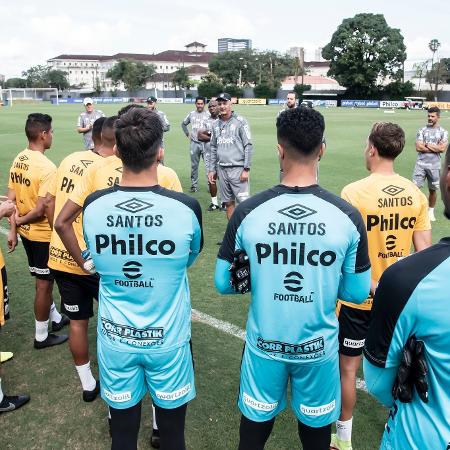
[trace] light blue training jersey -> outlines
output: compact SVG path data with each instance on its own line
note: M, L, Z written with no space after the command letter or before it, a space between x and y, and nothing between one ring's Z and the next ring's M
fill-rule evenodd
M98 338L106 345L117 351L132 352L165 352L182 345L190 339L191 309L187 270L201 250L203 244L201 209L198 201L184 194L168 190L158 185L144 188L116 186L96 192L87 197L83 210L83 227L84 237L100 277L98 324Z
M250 350L263 357L298 363L323 363L338 356L338 323L335 311L336 299L344 297L355 302L362 302L368 294L370 282L370 265L365 227L360 213L347 202L317 185L302 188L278 185L253 197L239 205L231 217L218 257L216 269L216 286L221 293L231 293L228 288L230 276L228 268L233 259L235 249L245 249L250 261L252 299L246 329L246 343Z
M444 238L436 245L403 259L386 270L381 279L374 299L370 326L364 347L364 375L369 392L376 397L386 406L391 407L380 449L437 450L450 450L450 238ZM414 336L425 344L425 358L428 368L428 403L424 403L414 390L412 401L408 404L393 400L392 387L400 365L403 349L409 337Z

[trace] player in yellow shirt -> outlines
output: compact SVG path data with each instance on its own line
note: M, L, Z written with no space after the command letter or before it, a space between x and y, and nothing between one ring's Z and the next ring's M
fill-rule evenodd
M99 280L98 275L88 274L78 266L64 246L58 234L53 230L51 236L48 264L58 286L64 310L71 321L69 340L69 346L83 390L82 400L89 402L94 401L99 392L99 384L92 374L90 366L88 334L89 318L93 316L93 303L94 299L98 300ZM51 219L58 214L74 188L80 184L88 169L95 161L102 160L104 156L109 156L115 143L114 134L114 122L116 117L107 118L101 117L94 122L92 130L92 137L95 147L90 151L85 150L72 153L63 160L47 188L47 205ZM85 248L80 215L74 222L74 230L80 247Z
M67 335L48 334L48 323L50 318L52 325L52 331L58 331L65 325L69 323L69 319L57 311L52 298L53 278L48 267L49 245L51 230L45 211L46 185L56 170L55 165L43 154L51 147L53 134L52 125L52 117L46 114L34 113L28 116L25 127L25 132L28 139L28 147L17 155L11 167L8 188L8 198L16 203L16 214L11 220L10 232L8 238L10 250L14 250L17 244L17 232L19 233L28 258L30 274L36 278L36 291L34 305L36 334L33 346L38 349L60 344L67 340Z
M372 268L371 295L361 306L339 301L337 307L339 318L339 343L342 401L340 418L336 423L337 433L332 436L331 448L342 450L351 450L351 437L353 410L356 402L356 373L359 367L369 322L373 296L382 273L391 265L410 254L412 244L417 252L431 246L431 226L428 215L428 203L424 194L410 181L394 172L394 161L404 148L405 142L405 133L398 125L391 123L375 123L368 138L365 153L366 166L371 174L367 177L344 187L341 196L359 210L366 224L370 259Z

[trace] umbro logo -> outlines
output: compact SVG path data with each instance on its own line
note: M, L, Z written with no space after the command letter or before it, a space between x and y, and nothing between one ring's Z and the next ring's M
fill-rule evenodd
M289 272L284 279L284 287L289 291L293 292L297 292L301 291L303 287L301 285L301 280L303 280L303 276L298 272L292 271L294 272Z
M82 160L80 161L85 168L86 168L91 164L94 162L91 160Z
M388 235L386 238L386 249L389 250L393 250L396 246L396 239L397 239L395 235Z
M401 188L394 185L390 185L382 189L383 192L389 195L394 196L395 196L404 191L404 188Z
M114 169L120 173L124 172L123 171L123 167L121 166Z
M314 210L300 204L295 204L290 206L289 206L278 211L279 213L295 220L299 220L314 214L318 212Z
M122 270L125 276L130 279L136 279L141 277L142 276L141 267L142 269L142 264L136 261L129 261L124 264Z
M22 162L28 160L28 157L26 155L22 155L23 156L19 157L19 160Z
M114 205L118 208L128 212L135 213L142 211L149 208L153 207L153 204L140 200L140 199L133 198L123 202L116 205Z

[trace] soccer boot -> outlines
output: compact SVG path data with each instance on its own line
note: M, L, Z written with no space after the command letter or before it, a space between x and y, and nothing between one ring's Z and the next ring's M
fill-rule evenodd
M100 384L98 380L96 380L96 384L94 389L89 391L90 390L83 390L83 392L82 397L84 402L91 402L95 400L98 395L100 391Z
M3 363L13 358L13 353L11 352L0 352L0 363Z
M160 436L159 431L158 429L154 429L153 428L151 437L150 442L152 448L159 449L160 447Z
M67 341L69 336L65 335L57 335L50 333L49 333L47 337L44 341L40 341L34 340L34 348L37 349L41 349L61 344Z
M19 408L25 404L31 399L28 395L10 396L4 395L2 402L0 404L0 413L10 412L15 410Z
M338 438L336 434L332 434L331 437L330 449L337 450L352 450L352 446L351 441L345 441Z
M52 326L51 328L52 332L56 332L59 331L65 326L70 324L70 320L66 315L62 314L60 315L62 316L60 322L58 322L52 321Z
M194 193L198 191L198 188L195 186L191 186L190 191L192 193Z
M220 210L220 207L218 205L211 203L208 208L207 210L209 211L213 211Z

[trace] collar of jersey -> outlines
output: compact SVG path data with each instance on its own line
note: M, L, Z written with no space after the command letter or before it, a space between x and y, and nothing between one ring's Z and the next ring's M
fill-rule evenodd
M306 193L310 192L315 191L319 188L319 184L315 184L308 186L301 187L299 186L288 186L281 184L278 185L273 188L279 191L282 191L290 193L300 193L298 192Z
M115 192L116 191L137 192L141 192L152 191L156 192L162 189L160 185L146 186L138 187L140 186L121 186L118 184L114 184L113 188Z

